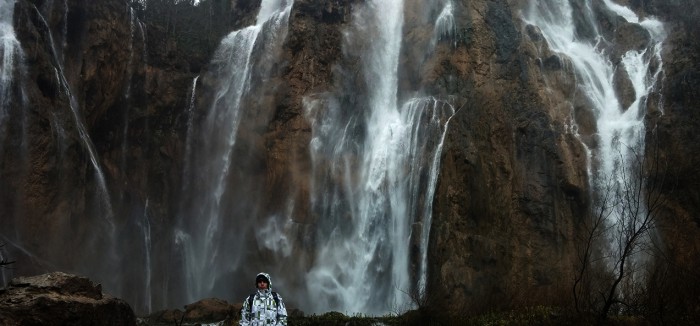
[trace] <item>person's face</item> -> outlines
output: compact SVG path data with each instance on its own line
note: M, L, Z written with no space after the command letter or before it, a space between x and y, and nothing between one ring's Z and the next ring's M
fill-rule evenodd
M264 290L268 288L269 286L269 285L266 281L261 279L257 281L257 285L258 289Z

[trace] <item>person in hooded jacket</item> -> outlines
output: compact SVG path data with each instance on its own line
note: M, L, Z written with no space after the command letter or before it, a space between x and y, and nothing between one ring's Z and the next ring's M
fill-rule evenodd
M265 273L258 273L255 280L257 291L249 296L244 300L241 312L241 319L239 325L244 326L265 326L263 325L283 326L287 326L287 312L281 296L277 293L271 290L271 282L269 274Z

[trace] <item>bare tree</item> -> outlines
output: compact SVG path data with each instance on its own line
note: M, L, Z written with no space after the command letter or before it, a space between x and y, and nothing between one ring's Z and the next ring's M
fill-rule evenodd
M597 298L590 296L593 291L593 286L600 283L593 279L599 273L593 273L593 271L602 259L599 251L600 241L605 238L606 230L605 224L611 214L611 204L613 193L613 187L609 185L604 188L597 201L598 208L589 218L585 220L579 233L580 237L576 242L576 265L574 269L574 281L572 289L574 302L574 307L577 313L581 313L585 310L589 310L596 305L595 300Z
M577 257L573 287L575 310L580 313L584 311L598 315L599 320L606 319L616 307L631 307L635 298L639 295L638 288L644 286L644 276L639 267L645 258L655 224L655 219L664 203L664 198L661 193L668 167L659 160L658 144L655 140L649 147L649 153L643 153L633 148L627 147L630 154L626 156L619 152L619 158L615 176L607 176L605 185L600 189L591 218L584 225L581 239L577 241Z

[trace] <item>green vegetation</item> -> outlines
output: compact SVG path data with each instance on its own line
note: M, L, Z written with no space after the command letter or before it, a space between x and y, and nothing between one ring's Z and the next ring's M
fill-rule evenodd
M354 325L358 326L369 325L457 325L475 326L480 325L488 326L505 325L558 325L575 324L566 322L555 308L539 306L519 311L491 312L477 316L464 315L460 316L440 315L428 315L419 310L411 311L399 316L369 317L359 316L349 317L337 312L332 312L321 315L317 315L302 317L289 317L289 325Z
M288 320L288 325L351 325L355 326L372 325L402 325L400 317L392 316L383 317L347 316L338 312L331 312L320 315L314 315L302 317L298 317L290 316Z
M289 325L300 325L305 326L320 325L324 326L341 325L355 326L400 325L422 325L447 326L452 325L475 326L546 325L603 325L628 326L649 325L648 321L638 317L622 316L611 318L602 324L594 318L588 318L573 314L568 314L563 310L558 308L545 306L536 306L518 310L491 312L475 316L463 315L459 316L449 315L435 315L429 316L418 310L408 312L399 316L370 317L364 316L347 316L338 312L330 312L325 314L302 317L298 316L289 316Z

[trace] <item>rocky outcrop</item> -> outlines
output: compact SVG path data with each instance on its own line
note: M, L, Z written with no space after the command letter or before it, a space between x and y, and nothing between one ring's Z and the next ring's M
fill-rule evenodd
M184 306L184 310L176 309L169 309L155 312L138 320L139 325L149 325L153 326L164 325L190 324L219 323L222 325L237 325L241 315L242 302L234 303L230 304L224 300L216 298L207 298ZM287 316L300 318L304 316L303 312L297 309L287 308Z
M225 325L234 324L234 322L239 320L242 304L230 304L224 300L213 298L207 298L185 306L183 311L176 309L159 311L139 320L140 324L145 325L175 325L183 323L189 324L208 323L213 323L225 321Z
M111 325L136 325L136 318L129 305L124 301L103 293L100 285L93 282L86 278L58 272L28 277L19 277L12 280L7 288L0 290L0 324L8 326L21 325Z

